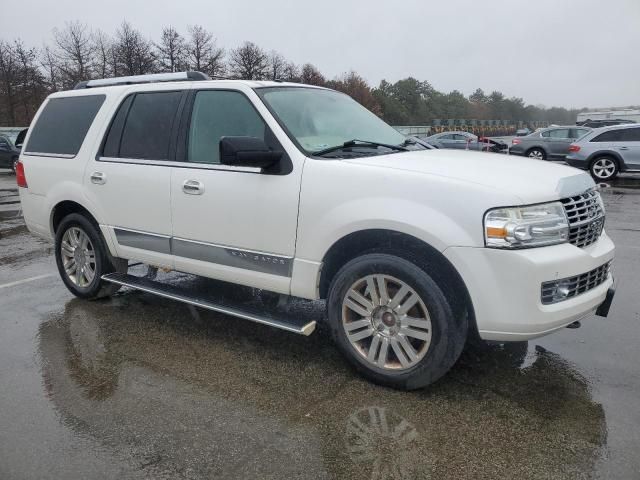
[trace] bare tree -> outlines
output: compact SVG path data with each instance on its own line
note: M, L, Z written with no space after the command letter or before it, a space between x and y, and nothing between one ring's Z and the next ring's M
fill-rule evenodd
M187 50L190 69L206 73L212 77L224 75L225 71L224 56L224 49L218 48L212 34L200 25L188 26L189 40L187 44Z
M27 48L21 40L15 40L13 47L14 54L18 64L17 87L17 95L19 102L23 109L22 119L30 119L32 115L45 96L45 89L43 76L37 65L37 53L35 48Z
M93 37L95 56L95 71L97 76L101 78L106 78L113 75L111 60L112 54L112 41L107 34L100 30L94 32Z
M285 58L280 54L273 49L270 53L268 58L269 62L269 78L272 80L280 80L284 79L285 70L288 64Z
M267 78L269 70L269 66L268 55L258 46L251 42L245 42L242 46L236 49L232 50L230 58L230 67L233 75L237 78L251 80L259 80Z
M0 40L0 95L2 111L5 122L11 125L16 125L16 98L15 94L18 71L18 63L16 59L12 48L10 44Z
M44 45L40 53L40 64L44 72L45 81L49 90L54 92L59 90L62 88L60 80L58 64L55 56L52 50L48 45Z
M300 68L296 64L292 62L288 62L284 67L281 79L285 81L292 82L301 82L301 75Z
M117 32L114 47L115 63L117 75L137 75L150 73L155 71L155 58L152 48L152 44L142 36L140 32L134 29L126 20L120 27Z
M53 32L55 47L54 53L58 61L58 67L60 71L62 84L66 87L70 87L81 81L91 79L93 71L92 65L94 52L94 46L90 32L87 26L80 22L68 22L63 30L54 29Z
M156 44L158 61L160 69L164 71L174 72L184 70L187 64L186 55L186 44L184 39L174 27L170 26L164 28L161 35L160 43Z
M326 83L326 79L318 69L313 65L309 63L305 63L302 68L300 81L303 83L313 85L324 86Z

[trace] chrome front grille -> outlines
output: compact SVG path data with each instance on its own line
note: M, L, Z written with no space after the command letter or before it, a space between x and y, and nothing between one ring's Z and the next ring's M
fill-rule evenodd
M608 262L588 272L575 276L557 280L542 283L541 288L541 298L542 304L553 304L576 296L586 292L604 283L608 277L610 269L610 262Z
M581 248L586 247L596 242L603 230L605 219L605 214L597 190L588 190L582 194L567 198L561 200L569 223L569 242Z

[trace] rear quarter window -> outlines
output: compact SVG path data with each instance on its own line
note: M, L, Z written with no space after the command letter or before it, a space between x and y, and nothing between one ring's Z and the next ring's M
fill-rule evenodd
M80 96L53 98L48 100L32 129L29 140L24 149L25 154L30 155L45 154L55 156L73 157L77 154L94 119L105 99L105 95Z
M622 138L620 130L609 130L598 135L593 138L590 142L612 142L621 141Z

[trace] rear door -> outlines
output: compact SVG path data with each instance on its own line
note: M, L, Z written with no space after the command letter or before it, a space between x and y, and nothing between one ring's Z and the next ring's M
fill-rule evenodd
M568 149L573 140L571 137L571 129L567 128L552 129L548 132L549 134L545 141L548 147L548 152L551 157L558 158L564 158L568 153Z
M632 128L620 129L621 141L614 144L616 149L622 157L627 167L627 168L635 170L640 169L640 127L636 127Z
M153 91L135 92L123 97L119 107L109 126L98 155L89 163L85 172L85 185L95 204L101 208L101 221L113 240L119 256L173 268L170 252L171 220L170 201L170 162L174 159L176 126L179 111L186 97L186 92L178 90Z

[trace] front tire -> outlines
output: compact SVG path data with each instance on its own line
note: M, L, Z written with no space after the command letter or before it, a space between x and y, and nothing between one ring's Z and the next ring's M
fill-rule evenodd
M97 227L83 215L73 213L63 218L56 232L55 241L55 251L57 268L64 284L75 296L86 299L94 299L109 296L116 292L120 286L101 280L102 275L115 272L126 272L128 265L127 260L116 258L111 256Z
M436 381L450 369L458 358L465 343L467 332L467 322L455 321L453 310L442 290L430 275L409 261L389 254L374 253L361 256L349 262L336 274L331 285L327 302L327 314L333 337L338 347L348 360L361 374L375 383L400 389L409 390L424 387Z
M606 156L602 156L594 159L591 165L590 170L592 177L597 181L606 181L611 180L616 177L619 172L618 164L613 158Z

